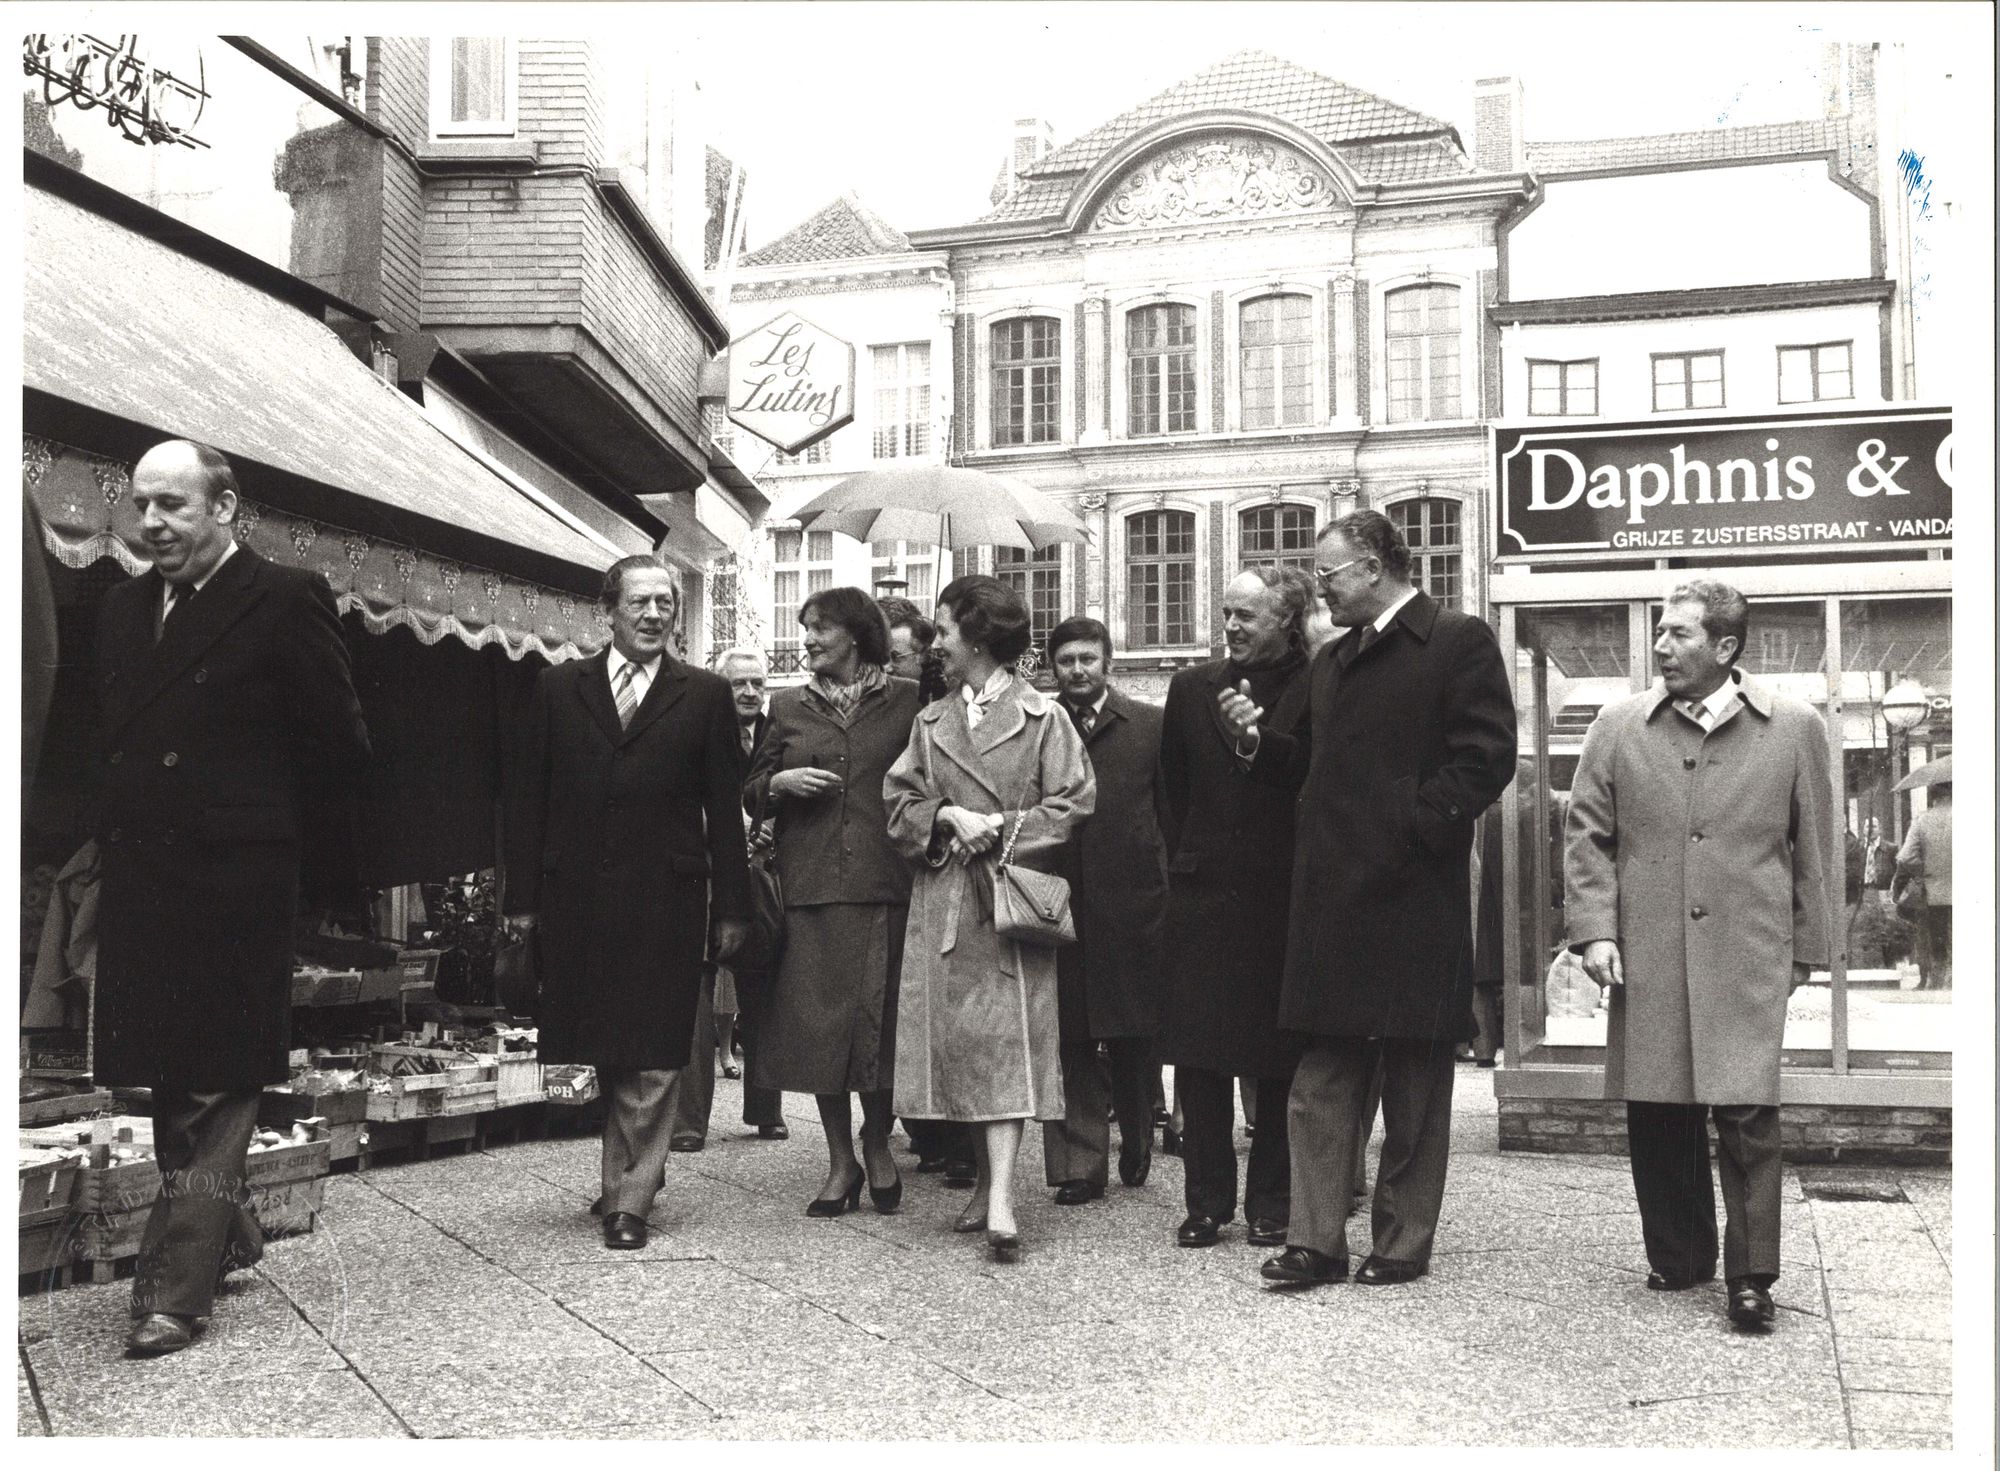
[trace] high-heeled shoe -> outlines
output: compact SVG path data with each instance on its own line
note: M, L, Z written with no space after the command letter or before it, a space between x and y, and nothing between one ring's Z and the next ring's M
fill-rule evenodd
M807 1204L806 1215L815 1218L835 1218L858 1208L860 1196L865 1182L865 1171L858 1170L847 1190L841 1195L830 1198L816 1198Z
M1021 1253L1021 1243L1017 1233L994 1230L988 1230L987 1239L991 1258L997 1263L1014 1263L1019 1261Z
M888 1159L892 1170L897 1172L893 1184L878 1187L869 1179L868 1192L872 1205L878 1214L893 1214L898 1210L902 1196L903 1186L901 1177L894 1160L892 1156ZM884 1140L882 1148L885 1155L888 1151ZM868 1172L864 1155L864 1176Z
M968 1234L984 1231L987 1227L987 1213L983 1208L975 1215L969 1207L957 1217L953 1227L955 1233Z

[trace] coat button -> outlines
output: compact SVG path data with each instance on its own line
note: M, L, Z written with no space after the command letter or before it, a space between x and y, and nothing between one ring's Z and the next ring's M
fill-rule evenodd
M1699 920L1705 917L1707 912L1703 906L1696 906L1691 909L1690 913L1692 919Z
M205 683L208 676L206 669L200 669L194 674L193 679L194 683L199 684Z
M172 768L178 764L179 757L176 752L169 751L162 756L162 766Z
M122 829L117 828L113 828L108 835L109 841L114 844L121 842L123 837Z
M1697 765L1697 760L1691 756L1683 759L1683 765L1686 770L1693 770Z
M114 751L109 754L108 760L109 764L116 765L122 761L122 751Z

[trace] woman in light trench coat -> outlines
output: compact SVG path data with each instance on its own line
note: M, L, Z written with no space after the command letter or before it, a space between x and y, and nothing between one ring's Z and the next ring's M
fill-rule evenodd
M986 1232L994 1260L1014 1261L1020 1252L1013 1197L1014 1164L1026 1119L1060 1120L1065 1112L1059 1071L1056 954L1053 948L1002 939L992 927L994 863L1008 833L1015 833L1014 863L1051 871L1081 821L1093 811L1096 786L1079 737L1053 700L1032 688L1011 667L1029 642L1029 615L1017 592L991 577L955 579L938 597L936 648L954 692L920 712L908 746L883 785L891 840L917 866L905 940L896 1032L895 1108L905 1117L972 1123L978 1163L977 1186L955 1229Z

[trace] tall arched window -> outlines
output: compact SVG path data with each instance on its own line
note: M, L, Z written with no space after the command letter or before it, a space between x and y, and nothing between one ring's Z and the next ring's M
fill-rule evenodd
M1284 504L1259 506L1242 511L1239 516L1239 550L1242 561L1270 561L1308 573L1312 570L1315 533L1315 512L1310 506Z
M1134 515L1126 521L1127 604L1126 611L1126 645L1134 649L1186 646L1195 641L1195 518L1192 512L1165 510Z
M1196 313L1192 306L1168 303L1138 308L1127 314L1127 376L1129 433L1134 436L1193 431L1196 427Z
M1054 443L1061 438L1061 332L1057 318L1029 317L1008 320L995 325L991 335L992 407L992 443L996 446Z
M1251 429L1306 425L1311 422L1313 405L1311 300L1302 294L1264 296L1244 303L1239 314L1241 427Z
M1453 500L1420 497L1391 504L1385 512L1408 544L1412 555L1411 581L1414 585L1442 602L1455 605L1462 596L1462 547L1460 504Z
M1456 419L1462 416L1460 386L1460 289L1454 285L1426 284L1390 291L1386 297L1386 336L1389 422L1405 422Z

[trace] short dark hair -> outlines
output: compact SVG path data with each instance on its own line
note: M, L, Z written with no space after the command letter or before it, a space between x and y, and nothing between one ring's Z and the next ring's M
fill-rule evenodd
M798 621L802 626L810 615L817 613L821 619L844 628L854 641L861 662L880 666L887 664L890 654L889 626L881 610L867 592L855 587L824 588L810 595L800 609Z
M681 610L682 591L678 572L656 552L623 557L606 569L599 597L600 606L607 611L615 607L620 599L626 573L640 569L660 570L668 574L674 590L676 620Z
M1025 653L1033 640L1029 612L1019 592L994 577L969 574L955 579L939 593L938 606L950 609L966 640L1000 663L1011 663Z
M1108 662L1113 656L1114 650L1111 634L1104 623L1094 618L1078 615L1062 621L1050 632L1047 642L1048 661L1052 663L1057 650L1068 643L1089 641L1099 643Z
M1308 647L1307 625L1317 601L1316 589L1311 578L1297 568L1266 560L1247 563L1239 567L1239 575L1254 575L1276 596L1280 616L1286 624L1290 648L1303 651Z
M1701 624L1711 643L1733 636L1737 642L1737 649L1728 662L1733 667L1741 658L1747 640L1749 609L1747 601L1738 590L1717 580L1697 578L1679 584L1668 594L1667 603L1694 603L1702 607Z
M902 596L886 595L875 598L876 605L881 611L890 630L902 627L910 629L913 640L920 650L928 650L934 642L936 631L934 623L923 615L917 604Z
M1411 569L1411 557L1407 543L1392 521L1380 511L1363 507L1334 520L1320 534L1319 541L1337 533L1357 549L1380 560L1388 573L1400 581L1408 581Z

